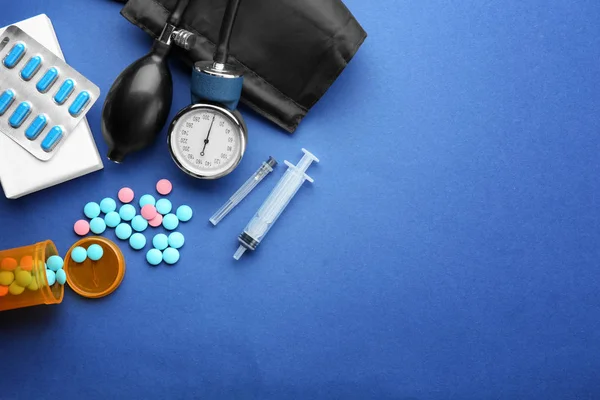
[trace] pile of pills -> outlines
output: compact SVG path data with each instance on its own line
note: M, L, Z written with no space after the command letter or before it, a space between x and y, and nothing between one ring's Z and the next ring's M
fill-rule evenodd
M121 206L112 198L105 198L100 203L92 202L86 204L83 211L88 220L84 219L77 221L74 225L74 230L77 235L84 236L91 232L97 235L103 234L107 228L115 228L115 234L120 240L127 241L133 250L143 250L149 242L143 233L150 227L154 228L163 227L170 235L158 234L152 238L152 247L145 256L149 264L154 266L158 265L163 261L170 265L177 263L180 257L179 250L185 242L183 234L176 231L180 224L190 221L194 213L190 206L182 205L175 209L170 200L165 197L156 198L151 194L143 194L138 201L139 211L134 202L135 194L131 188L126 187L119 190L117 196ZM170 194L173 188L170 181L163 179L156 184L156 190L160 196L166 196ZM90 257L88 248L86 255Z
M25 290L36 291L46 283L36 279L34 268L34 260L32 256L23 256L18 260L11 257L7 257L0 260L0 296L4 296L10 294L15 296L23 294ZM64 286L66 280L66 275L63 269L63 261L61 257L57 256L51 256L46 260L45 267L48 284L51 286L57 283ZM40 269L42 268L41 261L38 261Z

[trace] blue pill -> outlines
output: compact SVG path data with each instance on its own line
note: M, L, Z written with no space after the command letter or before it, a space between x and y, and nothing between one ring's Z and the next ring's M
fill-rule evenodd
M70 107L69 108L69 112L73 117L77 117L82 111L88 103L91 97L89 93L87 91L83 91L78 94L78 95L74 100Z
M90 222L90 230L95 234L99 235L103 233L106 229L107 226L104 220L105 219L103 219L99 217L95 217L97 218L93 218Z
M171 212L172 208L172 204L168 199L160 198L156 203L156 208L159 214L165 215Z
M148 251L146 255L147 262L151 265L155 266L160 264L162 262L163 256L162 252L161 251L154 248Z
M99 245L97 244L93 244L88 247L87 251L87 255L91 260L96 261L100 260L103 256L104 250L103 252L103 248Z
M26 51L25 45L21 43L16 43L13 47L9 53L5 56L3 63L8 68L12 68L18 64L24 55Z
M38 71L41 66L42 60L41 56L36 56L32 57L21 71L21 76L25 81L29 81Z
M59 269L61 270L56 271L55 275L56 279L56 283L57 281L60 285L64 285L66 283L67 277L65 272L63 269Z
M140 198L139 203L140 208L141 208L146 205L150 204L154 206L156 205L156 201L154 197L153 196L149 194L145 194Z
M192 219L193 213L192 208L186 205L179 206L176 212L177 218L182 222L187 222Z
M185 241L184 235L178 232L174 232L169 235L168 239L168 243L170 247L177 249L179 249L184 245Z
M10 89L6 89L0 96L0 116L4 114L12 104L15 98L15 92Z
M131 225L134 230L138 232L142 232L146 230L148 227L148 221L145 219L140 215L136 215L131 222Z
M113 228L117 227L121 222L121 218L119 214L114 211L107 213L104 219L105 222L108 227Z
M86 204L84 208L84 212L85 216L91 219L95 218L99 216L101 211L100 207L97 203L93 202L90 202Z
M34 119L25 132L25 136L30 140L35 140L47 125L47 118L44 114L40 114Z
M64 104L64 103L72 93L74 89L75 86L75 82L71 79L67 79L61 86L57 92L54 97L55 102L60 105Z
M159 250L163 250L167 248L169 244L168 241L168 237L164 234L157 234L153 239L152 243L153 243L154 248L158 249Z
M59 126L54 126L49 132L44 139L41 144L42 149L47 152L51 151L59 142L63 136L63 129Z
M131 247L136 250L140 250L144 248L146 244L146 238L143 234L139 233L135 233L130 237L129 242Z
M121 217L122 220L126 221L130 221L134 218L136 214L136 210L134 206L130 204L126 204L120 207L119 213Z
M166 229L171 231L176 229L177 228L179 224L179 220L176 215L172 214L167 214L163 219L163 227Z
M103 213L108 214L108 213L116 211L117 205L115 200L111 198L104 198L100 203L100 209Z
M47 268L55 272L63 268L64 263L63 259L60 256L54 255L47 259L46 264Z
M179 251L176 249L170 247L163 251L163 259L167 264L172 265L178 262L180 257Z
M56 281L56 276L55 272L49 269L46 270L46 275L49 287L50 286L52 286Z
M73 249L71 253L71 259L76 263L83 263L87 258L87 253L86 249L83 248L78 246Z
M125 240L129 239L132 234L132 230L131 226L125 223L121 223L116 227L115 232L116 236L121 240Z
M27 102L21 102L15 110L9 119L9 124L14 128L19 128L25 120L29 115L31 111L31 104Z
M58 71L56 67L52 67L43 75L36 85L37 90L42 93L46 93L53 85L56 81L58 77Z

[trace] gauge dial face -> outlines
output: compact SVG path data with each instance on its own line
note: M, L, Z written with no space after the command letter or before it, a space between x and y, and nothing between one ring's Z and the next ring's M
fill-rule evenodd
M197 177L214 178L225 175L233 170L239 162L244 152L245 140L241 127L231 114L217 107L211 106L203 106L193 107L182 113L171 129L169 138L170 150L179 167L189 174Z

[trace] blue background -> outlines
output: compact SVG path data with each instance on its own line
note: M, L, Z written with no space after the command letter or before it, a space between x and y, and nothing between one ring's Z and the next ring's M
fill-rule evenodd
M370 35L351 64L293 135L289 135L242 107L251 134L247 155L236 173L214 183L184 177L170 160L164 141L118 166L107 161L105 170L13 202L0 198L0 235L4 249L51 238L64 253L76 239L71 229L86 202L113 195L121 186L130 185L140 194L153 191L154 182L165 176L174 182L173 203L193 205L196 217L181 229L188 239L178 266L151 268L142 255L122 245L128 263L125 281L114 294L102 300L88 301L67 290L61 305L11 311L0 314L0 385L3 399L36 398L285 399L600 399L599 191L600 187L599 137L600 5L596 0L511 2L496 0L442 1L346 0L348 6ZM31 0L3 2L0 26L45 12L52 19L68 62L106 91L122 69L149 50L150 38L119 15L120 5L106 0ZM235 263L236 238L285 169L281 167L215 229L207 219L268 155L297 162L304 146L323 161L309 170L316 184L306 184L256 252ZM173 59L175 94L172 114L189 103L189 70ZM101 153L107 153L100 131L101 99L87 115Z

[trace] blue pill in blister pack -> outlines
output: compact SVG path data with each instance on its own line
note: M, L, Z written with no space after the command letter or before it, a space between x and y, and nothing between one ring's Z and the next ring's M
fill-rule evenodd
M75 82L71 79L67 79L61 86L57 92L54 97L55 102L59 104L60 105L62 105L72 93L74 89L75 85Z
M86 91L81 91L75 99L69 108L69 112L73 117L77 117L82 111L88 103L90 99L90 94Z
M0 96L0 116L4 114L12 104L15 98L15 92L10 89L6 89Z
M21 76L25 81L29 81L37 72L41 66L42 60L43 59L39 56L34 56L29 60L25 66L21 71Z
M21 102L15 110L9 119L9 123L11 127L15 128L19 128L25 120L29 115L31 111L31 104L27 102Z
M59 74L57 68L51 67L42 77L38 82L36 86L37 90L42 93L46 93L50 89L57 79Z
M26 46L22 43L16 43L13 47L9 53L5 57L3 62L6 68L13 68L18 64L24 55L26 51Z
M44 114L40 114L34 119L25 132L25 136L30 140L35 140L47 125L47 118Z
M63 135L63 129L59 126L54 126L49 132L44 139L41 144L42 149L47 152L49 152L58 144L61 139Z

